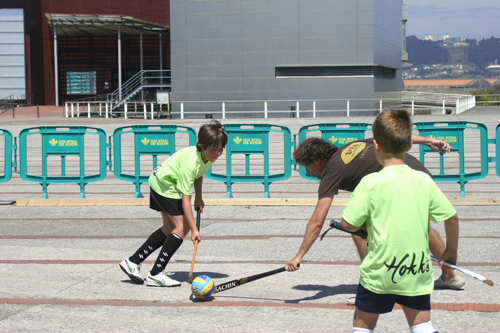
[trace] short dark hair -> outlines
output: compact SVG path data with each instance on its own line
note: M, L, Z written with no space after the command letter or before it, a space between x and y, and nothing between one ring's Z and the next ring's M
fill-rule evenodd
M205 124L201 126L198 132L198 139L196 145L198 151L206 150L210 146L216 146L221 144L223 149L227 145L228 138L224 128L220 122L214 119L209 124Z
M294 158L298 164L305 166L309 165L313 163L317 160L324 161L328 161L332 155L336 152L338 148L321 138L317 137L312 137L305 140L301 143L299 145L293 154Z
M406 152L410 146L411 142L412 128L412 124L409 112L405 110L385 110L377 116L373 124L372 130L373 134L373 138L377 141L380 146L382 151L386 153L398 155Z

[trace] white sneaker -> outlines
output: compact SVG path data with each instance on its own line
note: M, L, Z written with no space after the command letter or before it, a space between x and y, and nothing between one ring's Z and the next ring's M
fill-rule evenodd
M119 265L125 274L127 274L132 281L138 284L144 284L144 280L140 275L141 264L136 264L132 262L127 258L122 261Z
M170 277L166 276L164 272L160 272L160 273L154 276L152 276L150 272L147 277L146 280L146 285L150 286L167 287L171 287L180 286L181 284L180 282L170 278Z

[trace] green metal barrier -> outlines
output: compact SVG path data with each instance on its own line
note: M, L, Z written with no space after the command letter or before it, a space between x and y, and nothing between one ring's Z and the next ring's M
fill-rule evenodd
M214 165L206 174L207 178L225 182L227 187L226 198L232 197L232 184L237 183L262 183L264 186L264 197L269 199L269 186L272 182L288 179L291 175L291 133L288 127L284 126L268 124L224 124L225 129L228 136L228 142L226 148L226 174L219 174L213 172ZM283 141L280 145L273 143L273 149L283 147L283 173L270 174L270 143L269 136L272 132L281 133L283 136ZM257 154L263 156L263 174L257 175L250 173L250 155ZM233 155L245 155L245 174L241 175L233 174L232 170L233 162Z
M319 131L323 139L328 141L335 146L340 147L351 142L365 139L365 132L371 128L373 124L365 123L322 123L318 124L314 124L301 127L298 134L299 136L299 143L304 141L307 137L307 133ZM299 172L302 178L311 180L320 181L315 176L307 174L305 167L299 165Z
M42 198L47 198L47 189L48 185L53 183L64 184L76 183L80 185L80 198L85 198L84 188L87 183L99 181L106 177L106 150L109 146L106 142L106 134L103 129L98 128L79 126L69 126L65 127L51 126L37 127L23 129L20 133L19 138L20 160L20 175L22 180L41 183L43 190L43 194ZM28 153L27 142L29 137L31 141L32 136L40 136L40 138L33 137L41 146L41 174L37 175L32 174L28 174ZM90 146L92 139L98 139L98 168L99 172L95 174L86 175L85 152L85 145L86 139ZM48 174L48 158L61 157L61 176L52 176ZM73 156L78 157L78 175L70 176L66 175L66 157ZM30 168L38 169L36 165L30 165ZM50 167L52 171L54 166L51 163ZM86 149L92 149L91 146ZM30 153L30 157L34 156Z
M158 155L172 155L176 150L176 134L187 134L189 137L189 146L196 145L196 132L193 128L189 127L173 125L136 125L132 126L128 126L115 129L113 136L114 150L114 174L117 179L135 183L135 191L134 198L142 198L140 187L142 183L147 183L152 171L158 164ZM126 134L133 134L134 157L133 166L134 174L124 172L123 168L122 153L123 139ZM141 156L146 155L152 156L152 168L148 169L146 174L141 174Z
M12 143L12 135L10 131L4 129L0 129L0 137L3 137L4 141L4 148L3 152L4 160L4 170L3 175L0 176L0 183L4 182L8 182L11 178L12 174L12 169L15 165L12 159L12 151L16 148Z
M439 159L440 173L432 176L436 182L455 181L460 184L461 197L465 197L465 185L469 180L485 178L488 173L488 145L487 128L484 124L480 123L461 121L453 121L449 122L420 122L414 123L414 127L418 130L419 135L434 138L449 143L453 150L449 153L439 155ZM474 172L466 172L465 167L465 144L470 142L474 136L470 135L465 139L464 134L465 130L479 131L480 155L480 171ZM445 157L449 159L457 153L459 158L458 167L450 168L449 166L446 171L458 170L458 172L445 174ZM420 145L420 160L425 166L425 154L440 154L432 150L428 146ZM474 148L468 150L474 150Z
M492 143L494 143L496 147L496 172L499 177L500 177L500 123L496 128L496 133L495 138Z

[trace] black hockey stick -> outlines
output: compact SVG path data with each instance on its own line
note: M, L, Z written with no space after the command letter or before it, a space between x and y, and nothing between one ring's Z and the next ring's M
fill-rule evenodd
M213 294L230 289L234 288L253 281L266 277L279 273L284 272L285 270L285 266L281 268L262 273L255 275L237 279L217 285Z
M342 227L341 222L335 221L336 220L331 220L330 223L330 228L325 231L321 236L320 240L323 240L323 238L326 234L328 232L332 229L334 228L345 232L348 233L353 234L355 235L366 239L367 237L367 232L363 230L360 229L354 232L351 232L346 230Z
M444 262L444 266L453 269L457 270L474 278L490 286L494 285L493 281L483 276L464 268L450 263ZM359 236L366 239L367 235L366 231L362 230L358 230L355 232L350 232L344 229L341 223L337 221L332 220L330 223L330 228L324 233L322 238L326 232L332 228L333 228ZM438 263L440 262L440 258L435 256L431 255L431 260Z

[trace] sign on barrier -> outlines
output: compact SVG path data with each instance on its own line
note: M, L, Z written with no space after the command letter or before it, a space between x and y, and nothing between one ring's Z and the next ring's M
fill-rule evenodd
M3 175L0 175L0 183L10 181L12 174L12 169L15 165L12 160L12 153L14 149L14 145L12 143L12 135L10 131L2 129L0 129L0 137L3 137L4 143L3 155L4 165L4 170Z
M68 184L77 183L80 187L80 199L85 197L84 187L87 183L103 180L106 176L106 148L108 148L106 141L106 134L103 129L98 128L79 126L69 126L65 127L52 126L36 127L23 129L20 133L19 138L20 160L20 173L21 179L28 181L41 183L43 190L42 198L47 198L47 188L49 184L57 183L60 184ZM28 174L28 168L38 169L39 165L34 164L32 159L28 167L28 138L37 142L41 145L41 173L37 175L35 174ZM98 173L94 174L86 174L86 167L91 168L90 162L86 165L85 156L86 144L88 145L87 150L93 154L97 149L98 161ZM60 168L61 172L60 176L53 176L48 174L49 158L51 159L50 164L50 168L52 173L56 163L51 162L53 157L60 157ZM74 157L79 161L71 163L71 170L67 172L66 157ZM76 164L77 173L73 171L73 164ZM75 175L67 175L67 173L72 173Z
M141 183L147 183L152 171L158 164L158 155L172 155L176 150L176 135L183 134L188 134L188 146L196 145L196 132L193 128L189 127L173 125L135 125L133 126L128 126L115 129L113 136L114 166L114 174L117 179L135 183L135 191L134 198L142 198L143 196L140 190ZM124 157L122 151L124 138L130 133L132 136L132 141L134 149L133 161L130 162L133 164L133 173L126 173L124 170ZM152 168L148 168L147 173L141 174L141 156L145 155L152 156Z
M365 139L365 132L371 128L372 124L366 123L321 123L317 124L307 125L300 128L299 133L299 143L304 141L307 137L307 134L311 132L320 132L321 136L324 140L328 141L333 145L340 147L351 142ZM315 176L307 174L305 167L299 165L299 172L302 178L311 180L320 181Z
M455 181L460 184L461 197L465 197L465 185L469 180L485 178L488 173L488 145L487 128L484 124L464 121L452 121L450 122L420 122L414 123L414 128L419 131L419 135L441 140L449 144L453 148L450 153L442 154L432 151L428 146L420 145L420 160L425 166L425 155L429 153L434 154L439 154L439 161L440 173L431 175L436 182ZM475 151L480 150L480 166L479 171L473 172L466 172L465 167L465 153L466 143L469 147L469 151ZM458 153L458 165L453 165L451 161L451 157ZM464 130L478 131L472 135L468 135L466 140L464 134ZM480 144L472 146L471 142L473 138L477 138ZM445 157L449 160L447 167L445 169Z
M291 134L289 128L285 126L266 124L223 124L228 136L228 142L226 146L226 173L224 174L213 172L214 166L206 174L207 178L225 182L227 187L226 198L232 197L232 185L235 183L262 183L264 186L264 197L269 198L269 185L275 181L285 180L289 178L291 174ZM270 153L279 155L283 157L283 172L271 174L270 167ZM236 174L233 170L233 166L235 166L235 155L244 155L244 174ZM252 170L263 167L257 171L261 173L251 172L250 156L262 156L262 163L252 163ZM273 135L272 151L270 151L270 135L278 132L280 137L275 139Z

